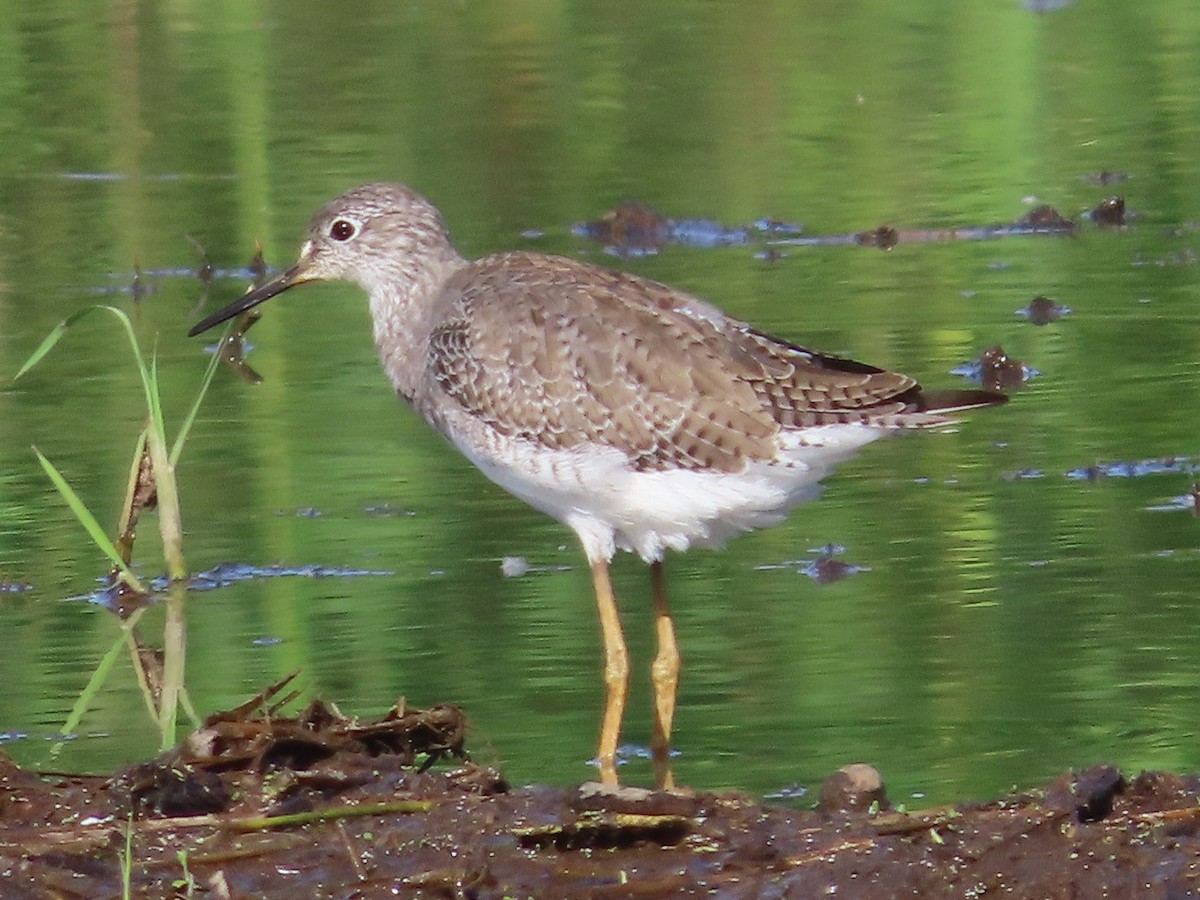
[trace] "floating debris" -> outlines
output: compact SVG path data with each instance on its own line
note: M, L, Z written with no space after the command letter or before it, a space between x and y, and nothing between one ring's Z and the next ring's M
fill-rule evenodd
M830 555L824 555L811 560L800 568L801 573L806 575L818 584L823 585L830 584L863 572L870 571L869 567L862 566L845 562Z
M970 226L942 229L898 229L891 225L882 225L870 230L849 234L806 236L771 242L775 244L805 246L849 244L890 250L898 243L922 243L961 240L989 240L1007 237L1037 235L1061 235L1073 233L1075 223L1062 217L1051 206L1041 206L1014 222L983 226ZM1008 263L994 263L989 268L1007 267Z
M1003 476L1003 480L1009 481L1024 480L1031 480L1040 479L1045 477L1045 471L1034 468L1028 468L1009 473Z
M141 269L139 259L135 254L133 266L133 273L129 291L131 297L135 303L139 302L146 296L154 291L154 287L147 282Z
M222 364L234 372L237 377L246 383L256 385L262 383L262 377L245 359L245 355L254 349L254 345L245 340L246 333L261 317L259 310L248 310L236 319L233 326L220 344L212 348L212 352L219 352Z
M250 580L279 577L301 577L315 579L343 577L380 577L396 575L392 570L374 570L314 565L304 566L255 566L237 563L222 563L206 571L192 575L187 582L188 590L209 591ZM99 579L102 586L92 593L66 598L70 600L80 600L108 609L124 619L136 609L156 604L171 587L171 581L165 576L158 576L145 583L150 593L140 594L132 591L121 581L113 584L110 576Z
M176 173L140 173L134 174L121 172L87 171L63 171L57 175L64 180L90 182L118 182L123 181L146 182L196 182L219 181L235 181L240 177L235 173L214 174Z
M1036 231L1053 232L1062 232L1071 231L1076 228L1076 222L1062 217L1053 206L1044 204L1036 207L1028 213L1017 220L1016 225Z
M387 502L376 504L371 504L364 508L364 512L369 515L384 517L395 517L402 516L411 518L417 515L416 511L408 508L401 508Z
M757 251L753 254L755 259L763 260L769 263L775 263L787 257L787 254L779 248L774 246L770 246L762 250Z
M207 287L213 280L216 271L210 260L205 247L197 240L190 235L185 234L184 237L197 251L201 257L201 261L194 273L200 282Z
M1165 257L1145 258L1140 252L1135 255L1131 265L1138 266L1148 266L1167 267L1196 265L1200 258L1192 248L1183 248ZM1139 302L1150 302L1144 299Z
M516 578L521 577L529 572L530 568L528 561L524 557L518 556L504 556L501 561L501 571L505 578Z
M198 310L208 300L208 289L215 280L249 280L257 287L270 272L262 258L261 247L256 239L256 253L246 267L223 269L213 265L204 246L189 234L183 236L201 256L200 265L193 267L143 269L139 257L135 255L132 274L111 273L109 277L118 284L93 288L90 292L100 296L124 294L136 301L159 291L157 282L172 279L198 279L205 288L194 309Z
M804 232L804 226L799 223L787 222L771 218L758 219L753 224L753 228L762 233L765 237L792 236Z
M1195 220L1186 220L1178 225L1164 228L1162 232L1164 236L1171 237L1183 237L1200 231L1200 223Z
M1095 185L1102 186L1123 182L1128 180L1130 176L1126 173L1117 171L1101 170L1100 172L1081 176L1082 180Z
M622 203L595 221L577 224L571 228L575 234L601 243L607 252L622 256L652 255L668 243L701 248L744 245L754 240L800 234L804 226L772 219L762 219L750 226L729 227L708 219L670 219L645 204L630 200Z
M886 223L860 232L806 236L803 225L762 218L747 226L728 227L707 219L669 219L647 205L634 201L626 201L596 220L571 226L574 234L603 243L607 252L623 256L655 254L662 246L673 243L702 248L747 244L764 241L771 246L755 253L756 258L776 261L781 254L773 249L782 246L818 246L853 245L890 250L899 243L918 243L954 240L984 240L1015 236L1072 234L1078 227L1075 222L1060 215L1053 206L1041 204L1011 223L936 229L902 229Z
M528 574L558 573L571 571L572 567L568 565L531 565L526 558L521 556L506 556L501 559L501 572L506 577L512 578L521 577Z
M843 555L846 551L846 546L831 542L819 547L809 548L807 552L820 555Z
M1124 198L1120 196L1114 196L1104 200L1087 213L1088 218L1099 225L1111 228L1123 228L1125 224L1126 209Z
M767 571L783 569L792 570L809 577L819 585L829 584L860 573L871 571L869 567L846 562L837 558L845 553L845 546L829 543L822 547L808 549L813 556L807 559L785 560L779 563L760 564L754 567L756 571Z
M1158 512L1167 512L1184 510L1190 512L1193 516L1200 517L1200 483L1193 483L1188 493L1169 498L1166 503L1146 507L1147 511Z
M595 221L579 224L572 229L574 233L599 242L612 251L632 254L657 252L667 241L670 228L669 221L654 209L639 202L630 200L621 203Z
M284 577L322 578L341 577L378 577L395 575L394 571L321 566L317 565L301 566L273 566L265 567L236 563L223 563L191 577L188 587L193 590L212 590L241 582L265 578ZM150 585L156 590L166 589L165 579L155 579Z
M747 244L751 239L752 235L750 230L742 227L726 227L710 220L698 219L671 221L669 234L670 242L688 246L702 248Z
M246 270L250 276L251 282L254 288L260 287L264 283L269 271L264 259L261 245L257 238L255 240L255 253L247 265Z
M146 271L141 268L139 257L135 255L131 273L122 273L110 272L108 278L115 283L110 286L99 286L92 288L87 292L95 296L105 297L117 295L129 296L133 301L138 302L157 291L157 286L150 278L159 273Z
M1007 391L1020 387L1024 382L1039 375L1039 371L1025 365L1018 359L1009 356L1000 345L996 345L983 352L979 359L965 363L952 369L951 373L963 376L989 390Z
M630 743L625 743L617 747L615 751L618 764L623 764L636 759L653 760L653 752L649 747ZM672 747L667 754L672 758L681 756L681 751ZM591 760L588 765L594 765L595 761Z
M245 340L246 333L261 319L261 310L249 308L237 316L223 340L218 345L207 345L206 351L220 354L221 362L245 383L257 385L263 382L262 376L245 360L246 354L253 350L254 346ZM253 287L260 286L269 272L262 255L261 244L255 239L255 253L245 268L232 274L249 279ZM197 313L207 301L208 293L206 284L206 289L192 312Z
M1031 300L1028 306L1017 309L1015 314L1023 317L1035 325L1045 325L1071 313L1071 309L1066 306L1057 304L1049 298L1039 295Z
M1073 480L1094 481L1104 477L1131 478L1162 474L1191 474L1198 471L1196 464L1187 457L1169 457L1136 461L1119 461L1108 463L1095 463L1091 465L1073 468L1065 472L1065 477Z
M1040 14L1061 10L1073 5L1074 0L1022 0L1021 5L1026 10Z
M881 225L872 230L857 233L854 237L854 242L861 246L871 246L887 251L892 249L900 241L899 234L895 228L889 225Z

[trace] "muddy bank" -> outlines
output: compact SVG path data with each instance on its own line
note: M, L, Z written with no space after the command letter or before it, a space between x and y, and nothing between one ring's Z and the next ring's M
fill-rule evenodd
M737 794L663 793L632 788L509 786L499 772L470 763L463 745L462 716L454 707L391 711L376 722L359 723L316 701L296 718L278 718L262 699L211 718L171 753L104 778L27 772L0 758L0 897L120 897L127 877L132 897L656 897L695 892L727 897L986 897L1191 897L1200 890L1200 779L1158 772L1126 777L1109 765L1063 775L1041 789L987 802L920 811L892 811L870 767L851 767L829 779L816 811L764 806Z

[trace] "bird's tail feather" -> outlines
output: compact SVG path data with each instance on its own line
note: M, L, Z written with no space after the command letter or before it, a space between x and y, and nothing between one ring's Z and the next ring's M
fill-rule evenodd
M921 411L933 413L951 413L1007 403L1008 398L1005 394L993 391L978 389L964 389L962 390L948 390L922 391L916 398L917 408Z

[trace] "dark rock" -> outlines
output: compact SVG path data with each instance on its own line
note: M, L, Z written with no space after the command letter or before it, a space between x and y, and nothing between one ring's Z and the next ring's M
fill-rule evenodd
M1047 807L1063 812L1069 812L1080 822L1097 822L1111 814L1114 797L1125 791L1126 785L1124 777L1116 767L1108 764L1101 764L1089 768L1079 773L1069 773L1057 779L1047 789L1044 802Z

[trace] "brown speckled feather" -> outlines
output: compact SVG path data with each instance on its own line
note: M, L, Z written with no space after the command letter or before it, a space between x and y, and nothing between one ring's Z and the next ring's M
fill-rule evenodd
M775 459L779 430L834 423L903 424L901 416L916 413L914 379L857 363L823 356L769 337L695 299L654 282L561 258L508 252L465 265L444 287L440 305L448 313L432 330L428 363L440 387L468 412L501 433L561 450L595 443L624 451L638 470L699 469L740 472L746 461Z

